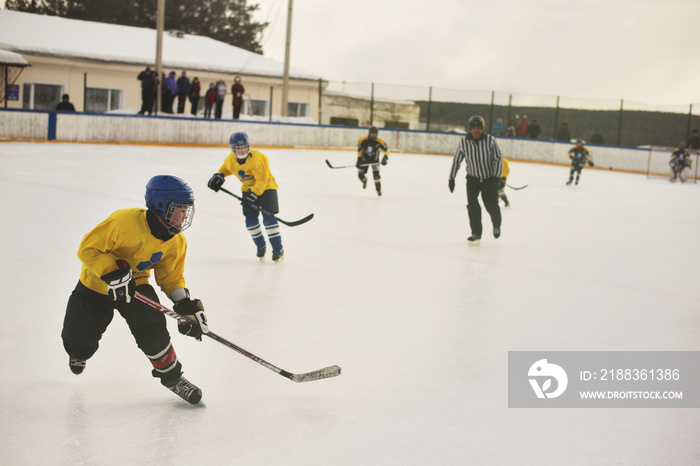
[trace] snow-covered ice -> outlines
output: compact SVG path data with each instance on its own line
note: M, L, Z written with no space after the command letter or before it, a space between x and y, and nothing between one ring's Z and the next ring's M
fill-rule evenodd
M698 350L700 323L696 275L700 256L700 187L634 174L585 169L579 186L566 186L568 167L511 162L510 185L530 187L508 193L513 209L503 210L502 238L493 239L487 214L481 246L467 247L468 225L462 167L454 195L446 189L451 157L396 153L382 170L384 195L378 199L371 184L363 191L354 169L329 170L324 159L339 165L354 163L353 151L265 149L280 187L280 217L291 221L315 212L312 222L293 228L281 226L287 261L259 264L236 200L205 185L227 154L226 148L205 148L0 142L0 186L5 212L0 238L2 302L1 349L0 460L1 464L320 465L602 464L611 465L698 464L700 419L694 409L508 409L507 351L526 350ZM204 405L191 406L167 391L150 374L150 367L118 313L82 376L71 374L60 337L65 304L81 269L75 252L81 237L115 209L143 205L144 185L155 174L174 174L187 180L196 192L196 215L188 236L187 283L194 296L202 299L213 331L276 365L296 373L336 364L344 368L341 377L298 385L209 339L199 342L178 334L173 320L168 325L186 377L202 388ZM237 191L238 182L230 178L224 186Z

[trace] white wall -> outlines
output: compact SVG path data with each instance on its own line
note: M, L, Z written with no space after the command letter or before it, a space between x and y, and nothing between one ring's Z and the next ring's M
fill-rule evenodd
M231 132L242 131L249 133L255 145L286 147L356 148L358 139L367 134L367 129L332 126L223 120L208 120L172 117L152 117L86 114L78 113L58 113L56 117L56 140L72 142L119 142L212 145L227 145ZM453 154L463 134L419 131L380 129L380 137L386 141L391 151L442 154ZM573 144L540 140L499 138L498 143L505 157L510 159L562 164L568 164L567 152ZM0 111L0 139L29 140L47 140L49 121L49 112L13 111ZM649 151L645 149L603 146L588 146L596 165L601 168L611 168L646 173ZM669 172L667 159L664 154L654 159L651 172L665 175Z

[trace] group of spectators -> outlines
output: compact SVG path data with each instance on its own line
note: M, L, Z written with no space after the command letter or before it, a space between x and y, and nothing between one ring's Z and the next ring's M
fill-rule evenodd
M538 139L542 129L537 119L529 120L526 114L517 123L515 119L509 120L508 127L505 126L502 119L498 118L492 126L492 135L498 137L514 137ZM571 142L571 134L568 121L562 121L556 135L555 140L560 141ZM602 135L599 129L595 129L594 133L590 139L590 143L595 144L604 144Z
M190 113L194 116L198 115L202 90L200 80L196 77L190 81L186 71L182 71L180 77L176 79L176 71L170 71L167 77L162 72L161 101L161 112L167 114L173 114L174 103L177 97L177 114L184 114L186 100L190 100ZM228 90L224 80L220 78L217 83L212 82L204 94L204 118L211 118L213 108L214 112L214 118L218 119L222 118L224 100ZM141 82L142 96L142 107L138 113L142 115L146 114L151 115L153 112L158 83L157 75L149 66L137 76ZM233 119L239 119L243 103L243 96L245 92L240 76L236 76L230 92L233 96Z

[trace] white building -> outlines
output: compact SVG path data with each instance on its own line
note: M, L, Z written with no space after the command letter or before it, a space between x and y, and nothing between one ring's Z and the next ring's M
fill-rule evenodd
M147 65L155 70L156 48L156 30L151 29L70 19L0 9L0 49L20 54L31 66L26 68L18 80L20 99L7 101L7 108L42 109L54 109L62 94L67 93L78 111L101 112L112 111L137 112L141 106L140 82L136 77ZM234 76L240 75L246 91L243 114L264 117L281 114L283 63L207 37L166 31L163 35L162 60L164 73L175 71L177 77L185 70L190 80L198 76L202 86L202 96L211 83L223 79L229 91L223 106L224 117L232 118L232 102L230 91ZM290 65L290 73L288 115L317 118L319 109L319 95L324 84L319 75ZM189 101L184 112L190 113Z

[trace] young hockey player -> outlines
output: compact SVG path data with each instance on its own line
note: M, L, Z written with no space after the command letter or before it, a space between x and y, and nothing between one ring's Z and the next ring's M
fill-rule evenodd
M278 186L270 170L268 157L258 150L251 150L247 134L243 132L237 132L232 134L229 140L231 151L217 173L212 176L208 183L210 189L217 191L222 187L226 177L234 173L242 183L243 211L246 226L257 248L257 256L262 262L266 253L266 243L259 220L260 208L270 213L275 214L279 212L277 191ZM263 222L272 250L272 259L276 264L284 260L284 251L280 234L278 221L273 217L263 213Z
M468 238L468 245L473 246L479 245L483 229L481 207L478 200L480 194L491 219L494 237L499 238L501 234L501 223L502 219L499 205L498 188L502 170L502 155L495 139L490 135L484 133L485 122L482 116L474 115L468 121L469 133L461 140L455 153L448 181L449 190L453 193L455 186L455 177L463 160L465 161L467 174L466 179L467 207L471 230L471 234Z
M574 181L574 174L576 174L575 183L577 186L583 168L587 162L589 166L595 166L588 150L583 144L583 143L580 139L576 141L576 145L571 148L568 153L568 156L571 160L570 178L566 184L569 185Z
M506 208L510 208L510 204L505 193L505 189L507 181L506 181L509 174L509 167L508 160L504 158L503 163L501 176L499 182L499 186L498 195L501 200L503 200Z
M382 165L388 164L388 148L384 140L378 137L378 129L374 126L369 129L368 136L361 138L358 143L358 153L356 165L358 172L358 177L362 183L363 189L365 189L368 181L366 175L369 167L371 164L376 191L378 196L382 196L381 187L381 180L379 162L380 151L384 151L384 155L381 160Z
M153 177L147 184L145 198L147 208L128 208L116 211L83 237L78 250L78 256L82 263L80 278L68 301L62 332L63 345L69 356L69 367L75 375L81 374L86 367L86 362L98 349L99 341L112 319L115 308L126 321L137 344L153 366L152 375L160 380L163 385L190 403L195 404L201 400L202 391L182 376L182 366L171 343L164 314L134 297L136 291L157 302L159 297L149 283L150 271L154 270L156 282L164 293L174 302L174 310L188 319L190 323L179 323L178 328L181 333L201 340L202 334L208 332L203 305L199 299L191 299L183 276L187 241L181 232L190 226L194 213L194 197L192 189L181 179L173 176L162 175Z
M684 184L687 180L682 173L685 168L690 168L692 163L690 154L686 149L684 144L680 144L678 148L672 153L669 163L671 167L672 173L670 179L670 181L675 183L678 178Z

